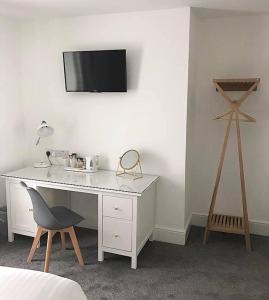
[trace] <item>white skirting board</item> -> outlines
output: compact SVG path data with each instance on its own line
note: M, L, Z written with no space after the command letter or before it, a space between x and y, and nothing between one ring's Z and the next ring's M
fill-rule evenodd
M171 228L163 226L155 225L154 234L154 240L169 243L181 245L185 245L185 244L187 240L191 225L190 224L192 215L187 220L186 225L184 229Z
M185 245L188 237L189 231L192 225L194 226L205 227L207 220L207 214L192 213L192 214L187 220L186 224L185 229L182 230L174 228L170 228L156 225L154 232L154 240L164 242L181 245ZM250 224L250 233L253 234L265 236L269 236L269 222L253 220L249 220Z
M265 236L269 236L269 222L253 220L249 220L250 228L250 233L253 234ZM191 224L192 225L201 227L205 227L207 220L207 214L192 213Z
M183 245L185 244L185 240L186 234L185 230L181 230L172 228L165 227L156 225L155 227L154 234L154 240L163 242L181 245Z

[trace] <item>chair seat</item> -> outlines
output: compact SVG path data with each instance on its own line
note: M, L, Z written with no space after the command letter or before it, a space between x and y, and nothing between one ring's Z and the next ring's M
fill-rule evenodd
M51 228L47 228L47 229L54 230L67 228L78 224L79 223L85 219L79 215L71 210L65 207L61 206L51 207L50 210L51 212L57 220L60 226L55 225L57 224L52 224Z

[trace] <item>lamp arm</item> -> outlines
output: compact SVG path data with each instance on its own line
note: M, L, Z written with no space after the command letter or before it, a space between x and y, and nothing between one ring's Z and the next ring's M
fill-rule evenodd
M37 147L40 141L40 137L38 137L36 144Z

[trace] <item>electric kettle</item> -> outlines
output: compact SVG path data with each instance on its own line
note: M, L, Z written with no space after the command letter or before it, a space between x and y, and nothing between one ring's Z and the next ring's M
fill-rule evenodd
M99 157L98 155L91 155L86 157L86 170L88 170L90 172L96 172L98 171Z

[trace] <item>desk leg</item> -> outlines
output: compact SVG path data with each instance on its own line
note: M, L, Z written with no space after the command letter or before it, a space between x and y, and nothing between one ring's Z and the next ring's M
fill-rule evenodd
M9 229L8 231L8 242L13 242L14 240L14 234L12 231L11 233Z
M137 196L135 199L134 197L132 203L133 205L132 209L133 213L132 230L132 249L131 264L131 268L133 269L137 269L137 232L138 228L137 219L137 207L138 203Z
M7 209L7 213L8 231L8 240L9 242L13 242L14 240L14 234L11 230L12 221L11 218L11 206L10 189L10 184L8 180L6 182L6 197Z
M98 261L102 262L104 259L104 252L102 251L103 233L103 196L102 194L98 194Z
M131 258L131 268L133 269L137 269L137 256L135 255L134 254Z
M104 260L104 252L98 249L98 260L99 262L103 262Z

